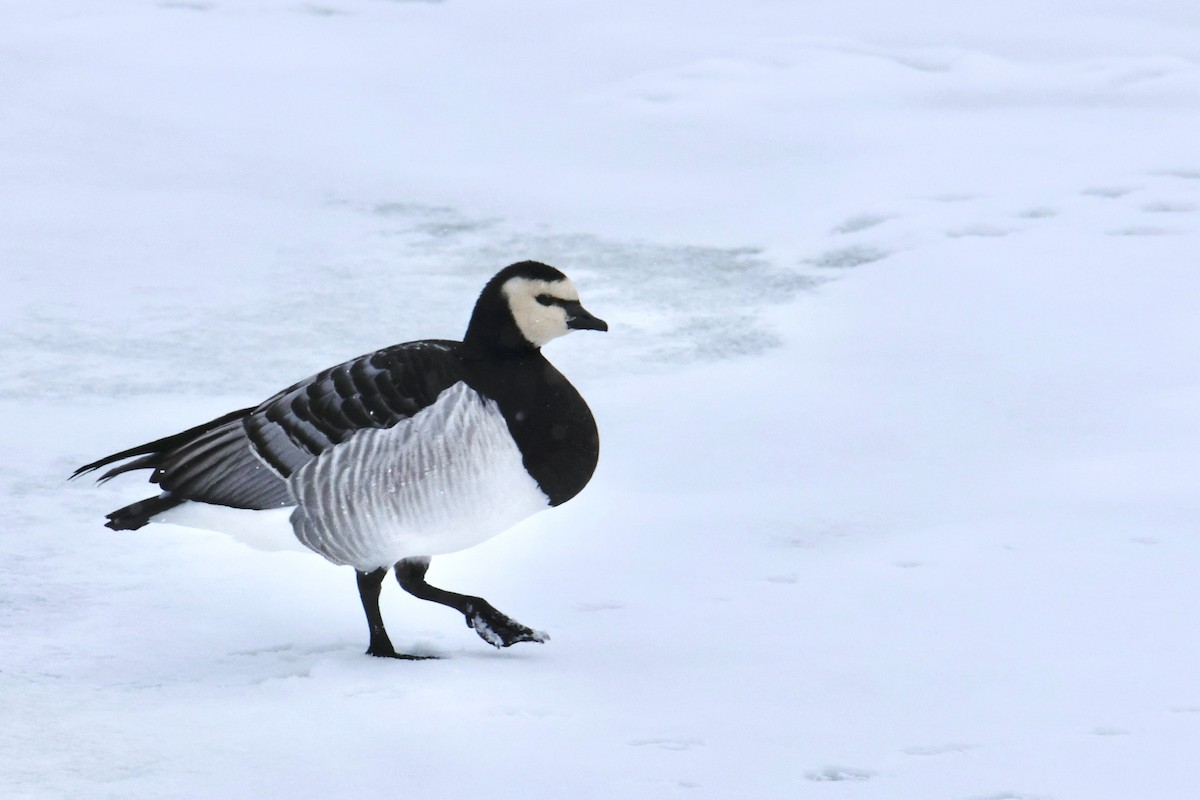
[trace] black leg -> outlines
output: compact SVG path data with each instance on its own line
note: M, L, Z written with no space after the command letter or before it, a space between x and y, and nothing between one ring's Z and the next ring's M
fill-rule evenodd
M382 583L388 571L385 567L371 572L357 571L357 581L360 597L370 630L370 639L367 654L378 657L386 657L409 660L431 658L426 656L418 656L396 653L385 629L379 607L379 599Z
M542 643L550 639L547 634L529 628L504 615L481 598L451 592L432 586L424 580L430 563L429 558L414 558L400 561L395 566L397 579L403 589L420 599L442 604L455 609L464 615L467 624L485 641L498 648L529 641Z

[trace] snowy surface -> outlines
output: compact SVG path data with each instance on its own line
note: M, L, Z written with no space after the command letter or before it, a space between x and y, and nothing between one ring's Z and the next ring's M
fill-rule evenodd
M0 414L0 498L0 797L13 798L515 797L1195 800L1200 728L1200 14L1191 0L917 1L630 2L301 0L65 0L0 6ZM528 257L560 265L613 332L570 336L546 351L592 403L605 450L585 493L476 549L434 560L431 582L481 596L554 640L493 651L449 611L384 587L384 614L397 647L442 656L422 663L370 659L352 573L307 553L254 551L218 534L167 525L117 535L100 526L103 513L148 493L133 479L98 487L63 480L76 465L255 402L317 369L394 341L460 335L476 292L498 267Z

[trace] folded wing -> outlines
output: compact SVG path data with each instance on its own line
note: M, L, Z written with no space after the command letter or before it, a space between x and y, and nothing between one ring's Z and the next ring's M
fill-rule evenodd
M461 367L451 342L417 342L398 345L348 361L296 384L254 408L238 410L191 429L105 457L77 470L72 478L117 463L99 478L103 481L129 471L152 469L150 481L161 487L163 493L110 513L108 527L134 530L146 524L152 517L188 500L246 509L279 508L297 503L285 481L295 470L362 430L390 428L432 404L441 392L461 379Z

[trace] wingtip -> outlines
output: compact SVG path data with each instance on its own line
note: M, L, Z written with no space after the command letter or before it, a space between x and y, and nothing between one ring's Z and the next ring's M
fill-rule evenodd
M116 459L116 456L109 456L81 466L73 471L68 480L74 480L84 475L92 472L109 463Z
M76 469L66 479L68 482L73 481L85 474L92 471L97 467L88 465Z

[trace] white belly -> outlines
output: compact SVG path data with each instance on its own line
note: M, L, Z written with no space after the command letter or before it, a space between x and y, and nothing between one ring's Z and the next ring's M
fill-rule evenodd
M230 508L202 502L189 501L153 517L153 522L171 524L220 532L243 544L258 550L275 551L311 552L295 538L289 519L293 506L267 510L251 510Z
M444 391L433 405L391 428L363 430L299 468L287 482L298 504L289 518L300 542L335 563L351 565L363 570L389 566L406 557L437 555L469 548L500 533L530 515L548 507L548 498L525 470L520 453L496 404L460 383Z

